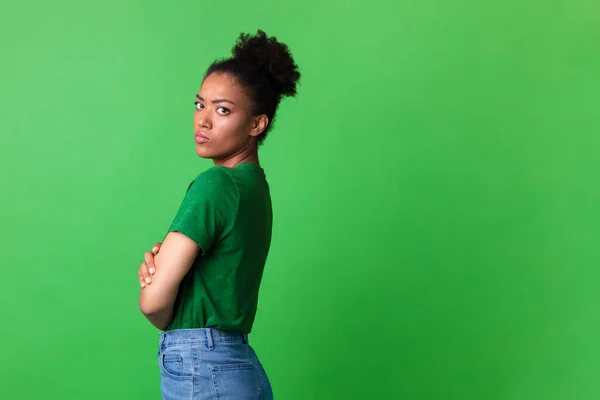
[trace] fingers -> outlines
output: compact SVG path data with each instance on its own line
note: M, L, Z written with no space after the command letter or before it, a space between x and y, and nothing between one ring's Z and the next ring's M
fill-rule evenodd
M141 287L144 288L152 282L152 276L156 271L154 260L154 256L158 253L162 244L161 242L157 242L153 247L151 252L144 252L144 259L145 261L141 263L138 272L138 276Z
M150 268L149 265L148 261L144 261L140 265L140 267L138 271L138 276L140 280L140 283L143 289L146 285L149 285L152 281L151 275L154 273L154 267ZM147 254L151 254L149 251L145 255L146 260L148 260ZM153 256L152 258L152 264L153 262Z
M155 267L154 258L154 254L151 252L146 252L144 255L145 262L147 265L149 273L152 275L155 273Z
M151 283L151 279L146 262L142 262L138 271L138 275L141 287L143 288L147 285Z

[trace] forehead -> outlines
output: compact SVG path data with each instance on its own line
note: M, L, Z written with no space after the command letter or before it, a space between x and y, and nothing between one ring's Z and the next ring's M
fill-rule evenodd
M246 100L243 89L234 78L228 74L220 73L212 73L203 81L199 91L200 96L207 100L217 98L224 98L236 102Z

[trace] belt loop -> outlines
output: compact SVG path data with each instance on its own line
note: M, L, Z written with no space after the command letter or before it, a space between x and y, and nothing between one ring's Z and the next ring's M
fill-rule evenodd
M244 344L248 344L249 343L248 338L248 334L243 334L242 340Z
M159 341L158 345L159 353L160 355L160 353L163 349L164 338L164 334L159 332Z
M208 350L212 350L214 349L214 345L212 336L212 332L211 328L205 328L205 330L207 338L207 346Z

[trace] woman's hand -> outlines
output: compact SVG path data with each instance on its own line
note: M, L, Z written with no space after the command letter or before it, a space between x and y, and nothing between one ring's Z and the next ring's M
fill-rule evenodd
M153 247L151 252L145 252L144 257L146 261L142 262L138 271L138 275L141 287L144 288L152 282L151 276L156 272L154 260L154 256L158 253L162 243L158 241Z

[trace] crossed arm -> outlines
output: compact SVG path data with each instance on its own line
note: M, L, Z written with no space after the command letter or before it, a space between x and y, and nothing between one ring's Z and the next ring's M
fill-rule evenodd
M182 233L178 232L169 232L160 247L160 251L154 258L154 265L155 271L152 277L152 283L141 287L139 302L140 309L146 318L158 329L165 330L173 318L173 308L179 285L191 267L200 249L194 241Z

